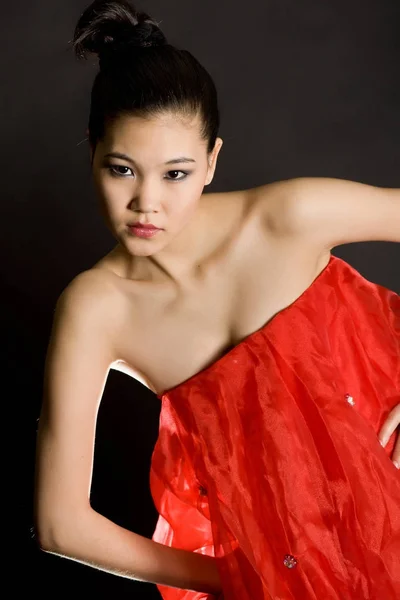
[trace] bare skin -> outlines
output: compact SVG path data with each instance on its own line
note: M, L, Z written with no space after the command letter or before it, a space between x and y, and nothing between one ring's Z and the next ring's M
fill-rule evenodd
M218 137L212 154L206 155L204 142L199 144L199 119L178 121L175 115L164 115L152 121L134 118L122 118L109 129L105 141L97 148L93 162L93 175L105 220L119 241L116 247L92 268L114 277L115 293L113 315L123 315L115 341L116 361L112 367L138 378L158 394L180 383L217 359L238 342L267 322L278 312L296 299L329 261L329 250L305 241L290 228L290 220L285 215L285 198L293 194L291 181L278 183L256 189L212 194L200 193L212 180L223 141ZM183 156L196 159L196 167L185 181L174 183L160 183L157 171L146 167L159 164L154 157ZM126 223L140 219L165 228L154 239L139 239L126 231ZM111 164L120 171L130 171L134 176L111 178L103 168L103 156L116 150L137 159L133 167L128 160L118 159ZM190 163L168 165L167 169L193 168Z
M286 183L271 185L268 199L264 189L262 200L252 190L230 193L205 194L202 198L209 223L203 225L211 235L198 271L183 287L166 277L156 282L129 278L123 249L118 245L93 267L111 278L115 286L115 312L124 315L120 334L116 335L117 356L112 368L122 371L137 379L159 394L181 383L214 362L250 334L261 327L300 296L328 263L331 254L326 250L319 253L301 239L284 231L269 230L262 215L268 201L274 207ZM224 220L226 213L231 217Z
M94 181L104 218L118 244L91 268L77 276L64 290L57 303L45 367L43 405L38 434L35 497L36 525L39 543L44 550L126 577L200 592L220 593L221 585L215 558L161 545L116 525L90 508L90 493L97 412L110 367L121 370L137 379L158 394L175 387L214 362L296 300L328 264L331 248L342 242L376 238L397 241L398 232L393 224L398 213L397 192L379 192L367 186L344 184L352 196L352 214L340 200L342 183L323 183L307 182L305 196L302 183L287 181L235 192L205 194L202 189L212 181L222 141L219 137L212 152L208 153L197 121L166 114L153 119L125 116L107 127L105 138L92 150ZM126 225L139 220L163 228L153 239L137 238ZM366 213L358 210L364 196L369 199ZM397 426L393 417L389 428Z

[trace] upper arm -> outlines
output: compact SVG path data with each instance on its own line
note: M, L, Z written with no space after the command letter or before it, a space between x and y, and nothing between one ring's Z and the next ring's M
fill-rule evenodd
M44 546L52 545L56 538L63 535L64 528L68 528L68 523L79 511L88 509L94 449L95 426L98 409L110 366L115 359L113 348L113 325L110 287L98 273L86 272L80 275L64 290L57 303L46 357L44 377L43 402L38 431L35 496L35 518L39 541Z
M275 195L276 199L274 213L282 231L298 235L318 249L322 250L348 243L366 241L381 241L400 242L400 190L380 187L344 180L328 178L299 178L282 182L278 188L280 193Z

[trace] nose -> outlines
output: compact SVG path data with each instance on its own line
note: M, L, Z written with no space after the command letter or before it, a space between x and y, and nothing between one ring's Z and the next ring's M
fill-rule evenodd
M133 199L131 205L131 209L139 212L148 213L154 212L158 210L159 205L159 201L156 199L160 197L160 191L159 187L156 182L148 180L142 180L140 187L136 189L135 197Z

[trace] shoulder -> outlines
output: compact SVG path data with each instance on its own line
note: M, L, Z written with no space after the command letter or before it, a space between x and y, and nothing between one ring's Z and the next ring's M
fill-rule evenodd
M59 363L58 356L64 357L61 362L72 364L74 360L73 356L80 356L82 361L91 356L92 364L111 365L118 357L118 341L123 330L124 320L126 312L121 309L120 293L111 275L94 269L79 273L66 287L58 297L54 310L48 348L48 360L51 364L54 360Z
M298 233L300 207L299 206L300 198L304 196L304 181L300 179L291 179L266 184L251 188L226 192L210 193L203 196L207 203L207 210L218 219L223 214L229 215L235 225L238 219L242 221L247 220L261 224L267 234L277 237L286 237L294 232Z
M104 329L108 323L115 322L115 316L119 314L118 310L120 298L114 275L104 270L98 269L89 269L78 274L63 290L57 300L54 319L56 322L60 320L87 326L94 325Z
M306 194L307 186L307 180L302 178L297 178L270 183L255 187L247 190L248 201L254 205L255 210L263 221L271 234L284 235L290 235L299 231L299 218L301 209L302 199Z
M56 304L69 304L72 302L82 305L92 301L97 301L96 305L109 299L112 294L115 287L113 283L111 274L99 269L90 269L80 273L74 277L61 293Z
M298 178L270 183L247 189L209 194L204 195L210 200L210 207L217 205L223 210L234 210L238 213L245 214L253 214L260 217L272 234L290 232L296 224L296 208L301 197L305 195L307 184L304 179Z

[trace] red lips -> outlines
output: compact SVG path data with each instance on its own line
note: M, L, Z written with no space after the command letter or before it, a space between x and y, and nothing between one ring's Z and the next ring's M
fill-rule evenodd
M142 229L161 229L152 224L146 224L138 222L134 222L134 223L129 224L129 227L136 227Z

